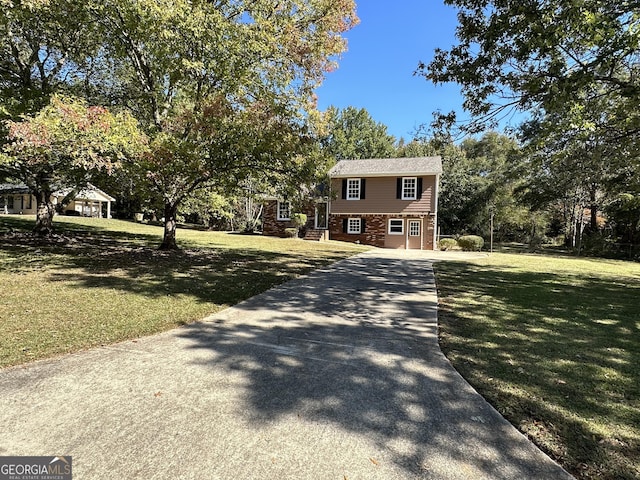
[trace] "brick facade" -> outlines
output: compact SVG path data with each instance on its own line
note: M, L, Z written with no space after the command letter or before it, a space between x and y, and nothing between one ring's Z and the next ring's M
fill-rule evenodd
M278 202L275 200L269 200L264 203L262 226L263 232L264 235L280 237L286 237L285 229L294 227L291 221L287 221L277 220L277 206ZM307 222L305 226L307 228L312 228L315 221L315 210L313 204L303 209L305 214L307 215ZM297 213L292 211L291 213Z
M390 218L394 218L413 219L413 217L402 217L398 215L345 215L331 214L329 222L330 239L335 240L374 246L384 248L404 248L409 247L405 244L407 240L405 235L395 236L388 236L387 231ZM424 230L421 237L423 241L422 249L429 250L433 250L434 217L424 217L422 227ZM344 225L344 221L349 218L360 218L364 220L365 226L364 231L359 234L349 234L345 232ZM417 245L412 248L419 248Z
M330 214L329 221L330 239L335 240L381 247L385 247L385 241L387 216L383 215L360 215L356 216L342 215L336 215ZM357 234L349 234L344 231L344 220L352 217L363 218L365 225L364 232Z
M387 231L390 218L396 218L413 219L410 216L371 214L357 215L329 214L329 238L333 240L370 245L382 248L405 248L406 236L388 236ZM286 237L285 229L294 227L290 221L277 221L277 200L265 201L263 216L263 235ZM427 216L422 218L422 243L422 248L426 250L433 250L434 216ZM365 229L361 234L347 234L344 229L344 221L349 218L360 218L364 220ZM306 229L313 229L315 221L315 206L311 204L304 208L307 218Z

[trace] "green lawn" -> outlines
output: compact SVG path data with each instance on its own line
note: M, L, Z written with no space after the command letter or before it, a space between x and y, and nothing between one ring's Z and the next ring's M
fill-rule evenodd
M640 479L640 264L620 261L509 254L494 254L488 258L466 262L445 262L436 264L439 299L440 340L443 350L461 374L507 418L579 479Z
M182 251L168 252L157 250L162 234L162 228L116 220L55 217L56 243L52 245L32 239L27 233L33 227L34 217L0 216L0 356L0 367L151 334L197 320L317 267L365 250L350 244L333 242L320 243L297 240L182 229L178 230L178 243L184 247Z

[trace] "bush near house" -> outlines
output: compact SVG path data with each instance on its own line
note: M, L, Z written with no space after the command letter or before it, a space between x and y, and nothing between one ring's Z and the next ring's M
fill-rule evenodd
M298 236L299 228L297 227L293 228L285 228L285 234L287 238L297 238Z
M482 237L474 235L466 235L460 237L457 241L458 246L462 248L463 251L480 251L484 245L484 241Z
M438 241L438 246L439 250L443 251L452 250L458 247L458 243L455 239L451 238L443 238Z
M291 220L292 228L285 228L285 235L290 238L303 237L305 236L307 219L307 215L303 213L293 213L291 216Z
M294 226L296 227L300 227L306 224L307 220L307 215L303 213L294 213L291 217L291 221Z

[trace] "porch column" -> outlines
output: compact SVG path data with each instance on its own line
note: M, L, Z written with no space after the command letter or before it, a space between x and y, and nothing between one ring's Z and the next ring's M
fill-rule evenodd
M110 219L111 217L111 201L108 200L107 203L107 219Z
M102 218L102 201L98 201L98 218Z

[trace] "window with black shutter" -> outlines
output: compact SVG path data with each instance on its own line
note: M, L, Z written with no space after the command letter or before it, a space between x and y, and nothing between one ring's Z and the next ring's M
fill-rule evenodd
M345 196L346 200L358 200L362 199L362 189L364 180L359 178L350 178L346 180L346 194Z
M362 219L358 218L350 218L348 219L347 228L347 233L350 234L360 234L362 231Z

